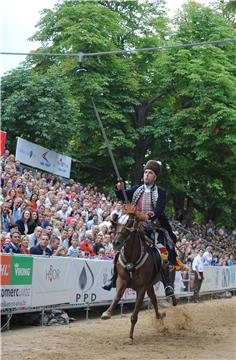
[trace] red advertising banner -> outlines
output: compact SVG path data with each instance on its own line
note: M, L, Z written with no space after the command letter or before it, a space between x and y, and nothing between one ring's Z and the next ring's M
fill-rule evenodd
M0 156L2 156L4 154L5 150L6 137L7 133L4 131L0 131Z
M0 258L0 267L1 271L0 282L1 285L8 285L10 284L11 272L11 263L12 257L8 255L1 255Z

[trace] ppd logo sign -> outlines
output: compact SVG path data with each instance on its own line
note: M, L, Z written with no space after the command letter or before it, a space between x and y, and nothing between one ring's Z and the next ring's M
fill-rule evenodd
M79 277L78 281L80 289L85 292L90 290L94 284L94 276L92 271L90 267L86 261L85 262L85 266L83 266L82 270Z
M90 267L86 261L85 262L85 266L83 266L82 270L79 276L78 283L81 292L76 293L75 298L76 303L80 302L91 303L95 301L96 299L96 294L90 291L94 284L94 276L92 271Z
M52 264L47 271L46 269L46 280L52 283L52 282L60 279L60 269L54 268Z

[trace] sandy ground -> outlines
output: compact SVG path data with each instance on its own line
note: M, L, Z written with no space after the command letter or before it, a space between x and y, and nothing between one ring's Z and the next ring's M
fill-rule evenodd
M2 334L2 360L26 360L30 359L39 360L83 359L112 360L117 359L121 360L184 359L213 359L230 360L236 359L236 298L207 301L199 304L185 304L160 310L166 312L166 317L163 324L155 318L153 309L140 311L138 322L136 326L134 345L125 345L124 342L128 335L130 324L130 314L116 315L109 320L104 321L99 319L81 320L72 323L68 326L38 327L29 327L7 331Z

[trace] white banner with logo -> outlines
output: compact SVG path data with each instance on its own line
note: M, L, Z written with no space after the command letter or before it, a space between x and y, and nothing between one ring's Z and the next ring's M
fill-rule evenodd
M81 259L73 259L72 264L70 283L70 295L69 302L72 304L84 304L103 303L107 301L111 301L115 295L115 287L110 291L105 290L101 287L110 279L112 273L113 265L113 261L86 260ZM126 289L124 294L122 300L131 300L135 299L135 292L131 289Z
M20 308L26 308L31 307L32 286L30 285L1 285L1 303L0 305L1 309Z
M33 269L32 300L32 307L59 304L63 303L68 302L69 286L70 275L71 267L71 263L70 259L61 257L52 257L50 258L38 257L34 258Z
M3 260L6 264L2 269L1 304L1 309L14 308L22 308L33 307L66 304L71 304L83 307L89 305L96 305L109 303L115 297L115 289L108 291L104 290L102 287L111 276L114 262L110 261L79 259L64 257L47 257L11 256L5 256ZM228 267L218 267L206 267L204 273L204 280L202 284L201 292L209 292L219 290L236 289L236 266ZM177 296L187 296L186 289L184 289L181 272L176 272L175 291ZM126 289L122 299L124 303L130 301L134 301L136 297L135 292L131 289ZM154 287L158 297L164 296L164 291L163 284L159 282ZM12 272L6 271L7 263L10 258L12 264ZM31 285L31 275L33 271L32 286ZM17 267L17 272L13 271ZM11 282L9 277L11 275Z
M33 143L18 137L17 141L16 152L16 160L18 160L24 164L41 169L66 178L70 178L71 162L71 158L67 156L59 154L55 152Z
M204 279L202 283L201 290L201 292L208 291L216 290L220 290L234 288L236 287L236 266L229 266L231 267L225 266L209 266L205 267L204 275Z

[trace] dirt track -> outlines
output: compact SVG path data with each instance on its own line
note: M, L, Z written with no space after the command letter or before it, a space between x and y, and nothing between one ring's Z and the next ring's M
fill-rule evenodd
M70 360L87 359L116 360L188 359L195 359L202 360L207 359L236 360L236 297L229 299L208 301L198 304L179 305L175 308L171 307L161 310L166 312L166 317L163 324L155 319L153 310L141 311L136 327L134 345L123 345L128 334L130 323L130 314L122 316L118 315L109 320L92 319L88 321L79 321L72 323L68 326L40 327L33 327L9 331L2 334L2 355L4 360L27 360L31 359L38 360L57 360L66 359Z

